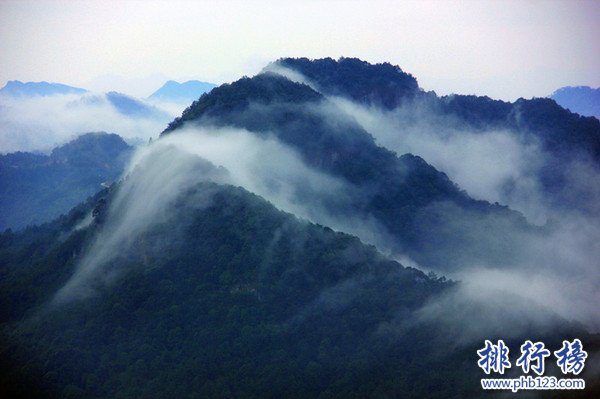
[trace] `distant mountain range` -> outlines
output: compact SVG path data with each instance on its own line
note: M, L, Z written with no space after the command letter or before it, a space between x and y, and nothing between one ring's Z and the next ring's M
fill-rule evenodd
M130 141L140 141L147 142L150 137L155 137L175 116L180 114L184 108L214 86L205 82L191 81L181 84L170 81L149 98L142 99L114 91L103 93L95 93L82 89L56 83L11 81L0 90L0 153L20 151L47 151L57 143L62 143L68 138L86 131L113 131Z
M58 143L63 143L68 139L84 132L95 131L108 131L117 132L129 142L147 142L150 137L156 136L179 111L172 107L164 109L161 103L152 102L113 91L106 93L93 93L80 89L74 90L63 85L51 84L52 89L47 89L47 83L31 83L21 84L29 90L14 91L12 81L1 90L0 101L0 153L20 151L48 151Z
M80 105L99 105L106 101L109 104L118 112L122 115L133 118L147 118L160 119L164 120L169 118L169 114L161 109L142 100L120 93L112 91L104 94L90 95L83 96L78 103Z
M213 89L216 85L209 83L196 80L192 80L181 83L172 80L168 81L160 88L148 97L149 100L163 101L167 102L182 103L188 104L198 99L203 94Z
M584 116L593 116L600 120L600 88L592 88L588 86L582 86L572 87L568 86L556 90L550 97L563 107Z
M188 104L196 100L203 94L213 89L216 85L209 83L196 80L192 80L180 83L170 80L149 96L148 99L154 102L167 102ZM32 97L39 96L43 97L48 96L71 94L87 94L88 90L59 83L37 82L23 82L16 80L7 82L5 86L0 89L0 95L4 95L12 97ZM144 100L134 98L126 94L111 91L106 93L106 96L111 103L122 112L126 114L136 114L145 113L148 111L140 111L141 107L149 108L149 105L144 104Z
M6 95L15 97L26 96L50 96L60 94L83 94L87 92L87 90L58 83L38 82L26 82L26 83L16 80L12 81L9 81L5 86L0 89L0 95Z
M40 224L53 220L90 196L102 189L102 184L111 184L119 178L132 152L132 148L128 145L116 134L98 133L89 133L80 136L74 140L52 150L51 155L46 155L22 152L0 155L0 230L10 229L17 230L30 225Z
M155 117L164 116L164 112L152 105L145 103L144 101L122 93L111 91L104 94L89 94L87 90L58 83L36 82L29 82L25 83L18 81L9 81L4 87L0 89L0 95L5 95L18 98L31 97L39 96L44 97L69 94L76 94L83 95L81 99L81 104L98 104L103 101L103 97L121 114L134 117ZM176 96L179 92L176 87L170 86L172 95ZM191 88L183 87L184 92L183 95L189 94Z

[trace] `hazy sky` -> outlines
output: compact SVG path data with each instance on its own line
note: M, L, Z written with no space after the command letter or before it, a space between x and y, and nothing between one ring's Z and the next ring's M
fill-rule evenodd
M388 61L413 74L424 88L442 94L452 93L477 94L511 100L521 97L544 96L563 85L581 85L600 86L600 1L386 1L142 1L0 1L0 86L10 80L59 82L100 90L116 89L140 96L148 95L168 78L179 80L192 78L220 83L255 74L268 62L284 56L326 57L354 56L373 62Z

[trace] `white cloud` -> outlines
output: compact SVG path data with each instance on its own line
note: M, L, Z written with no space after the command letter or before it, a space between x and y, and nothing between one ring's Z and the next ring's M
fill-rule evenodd
M0 153L5 153L19 151L47 151L74 138L79 135L87 132L104 131L111 133L117 133L125 139L134 142L140 140L146 141L151 137L156 138L174 116L166 113L159 117L137 117L120 114L102 95L95 96L89 95L82 96L74 95L54 95L56 96L14 98L6 96L0 96Z

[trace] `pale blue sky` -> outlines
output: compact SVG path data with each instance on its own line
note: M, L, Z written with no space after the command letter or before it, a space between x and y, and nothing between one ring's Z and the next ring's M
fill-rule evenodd
M415 75L422 87L443 94L452 93L477 94L511 100L521 97L544 96L563 85L583 85L600 86L600 1L594 1L382 1L233 1L17 1L1 0L0 8L0 86L13 79L28 81L53 81L100 90L116 89L140 96L148 95L165 79L198 79L220 83L255 74L268 62L283 56L331 57L354 56L373 62L388 61Z

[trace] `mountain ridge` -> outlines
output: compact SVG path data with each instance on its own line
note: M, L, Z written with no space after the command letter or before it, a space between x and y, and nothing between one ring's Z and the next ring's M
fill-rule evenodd
M307 58L282 58L272 64L295 70L307 78L311 82L317 85L318 90L327 95L345 95L356 101L374 103L388 109L392 109L423 92L419 87L417 80L410 74L403 71L399 66L386 63L371 64L356 58L341 57L337 61L330 58L317 59L311 60Z
M416 81L398 67L382 64L372 65L354 58L349 62L342 58L338 61L338 67L316 68L320 64L331 65L337 63L331 59L284 59L274 62L301 75L308 73L306 79L325 83L326 92L331 96L346 98L366 107L380 108L392 113L397 111L421 113L426 110L425 116L444 117L438 130L442 131L447 126L453 126L457 130L469 129L472 133L484 133L495 130L509 131L514 140L522 144L538 147L543 156L536 174L549 206L561 208L578 208L585 212L595 212L597 205L584 199L594 195L593 190L581 185L565 189L565 183L573 179L571 170L579 169L582 162L587 163L589 159L593 165L585 166L592 169L600 168L600 122L596 118L582 116L565 109L552 99L547 98L519 99L513 102L492 99L486 96L464 95L451 95L439 97L433 92L426 92L419 88ZM369 86L369 95L355 96L353 80L336 80L330 78L331 71L340 70L342 64L348 69L355 64L355 73L366 74L359 80L369 82L374 80L378 83ZM399 88L396 81L412 81L409 90ZM404 130L399 126L396 134L401 138ZM385 107L385 98L397 99L391 102ZM322 69L326 70L323 78L316 74ZM444 141L443 132L440 140Z
M401 246L420 262L433 263L439 267L450 267L463 261L462 256L489 257L493 247L474 245L474 237L468 239L470 249L457 256L454 249L458 243L449 236L464 237L464 233L448 231L436 240L428 231L445 231L431 225L436 219L428 216L432 207L436 207L444 202L450 203L466 218L470 218L480 229L497 217L504 218L518 231L528 230L527 224L522 216L503 207L472 199L443 174L420 158L409 154L398 157L395 153L376 145L372 137L351 118L345 118L343 112L327 102L325 97L307 85L293 82L282 76L268 72L249 78L243 78L231 84L221 86L204 95L189 107L165 129L161 136L171 134L188 123L212 126L232 126L249 130L261 136L273 133L279 140L297 150L309 166L342 178L361 188L362 196L352 199L349 208L375 217L396 237L400 238ZM453 243L439 257L430 249L432 240L442 248L444 241ZM515 249L519 247L509 233L500 230L496 233L514 243ZM328 122L329 115L337 115L335 125ZM500 258L503 250L495 255ZM326 115L321 109L327 109Z
M223 395L226 387L210 385L210 375L217 373L239 381L233 392L271 392L277 394L311 395L330 388L347 373L362 369L354 361L362 360L371 365L384 347L372 347L373 337L364 330L375 332L380 322L394 316L395 309L407 312L418 307L428 298L451 284L388 260L355 238L324 227L304 222L277 210L263 199L240 188L207 182L193 187L171 205L179 211L172 220L156 225L134 240L134 245L114 259L124 272L114 286L97 286L97 300L66 303L69 313L55 309L21 325L8 341L13 345L7 355L28 356L31 367L44 360L46 370L58 373L57 378L42 380L34 385L58 396L65 395L65 385L75 383L81 391L104 396L114 396L113 379L125 376L113 367L114 357L133 350L132 355L148 364L151 370L167 350L179 364L169 378L179 381L175 387L157 369L146 383L132 361L123 371L130 376L127 390L132 394L167 396L192 392L210 396ZM104 226L94 222L63 241L56 239L77 224L79 219L104 198L108 204L117 189L113 188L84 207L52 224L28 230L20 235L0 233L0 256L4 256L2 303L12 303L18 320L27 315L32 306L44 304L53 287L62 283L72 272L85 242ZM27 281L48 280L44 273L52 273L54 284L37 290L37 295L18 300ZM52 240L38 250L36 268L27 252L28 236L40 237L36 230ZM68 376L83 372L112 382L101 387L91 382L76 383ZM280 365L305 382L266 366L269 358L279 358ZM370 381L366 375L350 384L364 390L382 382ZM9 372L4 388L14 386L20 379L19 368ZM371 314L365 321L343 322L352 313ZM199 377L182 384L188 367L193 367ZM64 364L60 357L74 350L81 355ZM176 239L161 244L165 232ZM198 206L198 198L211 198L204 206ZM339 364L339 355L354 362ZM253 379L243 379L251 366ZM283 350L287 352L287 361L277 355ZM139 339L155 344L138 346ZM316 377L310 370L317 368L322 377ZM398 383L397 388L408 389L405 383ZM390 369L402 367L404 360ZM335 348L328 342L335 337ZM38 352L39 345L47 349Z
M556 90L549 97L556 101L561 106L583 116L595 117L596 119L600 119L600 88L593 88L589 86L566 86Z
M7 81L5 86L0 89L0 94L2 94L16 97L23 96L48 96L58 94L84 94L88 90L59 83L51 83L43 81L39 82L22 82L17 80Z
M170 80L154 92L148 97L149 100L168 101L179 103L186 103L188 104L198 99L203 94L213 89L217 85L197 80L191 80L180 83L172 80Z
M36 154L19 152L0 156L0 231L8 228L20 229L28 225L47 222L66 212L89 196L94 194L101 189L101 183L113 182L120 176L132 152L132 148L123 141L119 135L103 133L84 134L61 146L54 148L50 155Z

